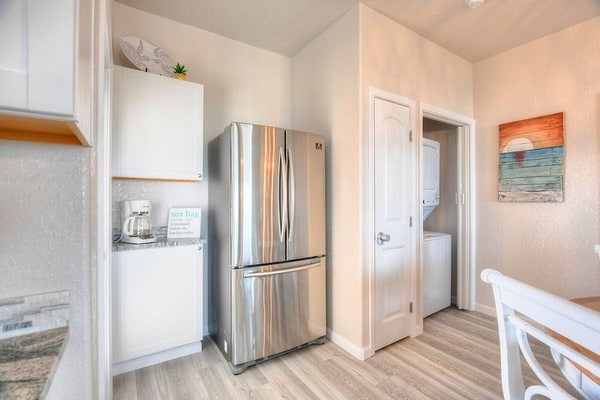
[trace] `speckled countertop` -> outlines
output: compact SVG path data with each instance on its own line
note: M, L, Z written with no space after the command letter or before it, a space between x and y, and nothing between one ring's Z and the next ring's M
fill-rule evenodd
M200 245L206 243L206 239L174 239L158 238L156 242L152 243L138 244L123 243L121 242L113 243L112 251L115 252L121 251L136 250L156 248L181 246Z
M68 337L68 327L62 327L0 340L0 400L19 400L40 399L44 397L56 370Z
M19 400L40 399L44 398L57 368L68 338L69 291L62 291L0 300L0 400Z

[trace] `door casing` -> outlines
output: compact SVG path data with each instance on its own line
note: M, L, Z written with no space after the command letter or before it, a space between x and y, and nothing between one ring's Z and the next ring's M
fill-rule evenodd
M422 277L421 273L422 251L422 195L420 190L422 180L421 161L422 121L424 117L452 124L459 128L459 157L461 165L463 191L465 198L465 205L460 214L460 227L463 241L460 251L463 262L458 277L458 287L457 300L463 309L474 310L475 271L474 267L476 246L475 233L475 119L425 103L420 103L417 111L417 101L369 86L369 106L368 137L365 141L366 151L362 154L364 193L362 200L363 220L363 260L368 278L368 326L369 342L364 348L363 360L375 354L374 334L375 324L374 272L375 264L374 246L376 233L374 227L374 157L374 105L375 97L409 107L414 146L411 155L412 178L414 183L414 189L412 212L414 224L417 228L412 230L413 242L417 245L413 248L410 284L413 307L411 322L411 338L423 333L422 302Z
M474 310L475 285L475 198L475 119L462 115L425 103L419 103L419 133L418 137L419 145L423 137L423 118L431 119L449 124L458 127L458 152L457 156L459 167L458 175L460 196L462 196L462 203L458 210L458 231L457 262L458 266L457 275L457 305L459 309ZM422 235L422 220L420 224ZM422 260L422 252L420 248L421 258ZM419 216L423 215L420 210Z

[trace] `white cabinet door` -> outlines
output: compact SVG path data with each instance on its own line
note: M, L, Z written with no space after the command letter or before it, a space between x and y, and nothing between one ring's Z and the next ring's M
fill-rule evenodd
M95 105L92 87L95 78L93 69L94 30L100 23L94 19L94 2L74 0L0 0L0 138L5 139L71 144L91 145L93 141L91 125L92 111Z
M113 294L112 325L113 362L118 363L202 340L202 251L200 245L191 246L148 249L114 252L112 286Z
M203 85L184 81L114 65L113 96L113 177L129 178L180 180L197 181L202 179L203 113Z
M0 11L0 47L2 50L0 53L0 89L0 106L13 108L26 109L27 105L27 52L26 41L28 34L27 11L27 2L19 0L7 0L2 3L2 7Z
M78 4L77 0L2 0L0 6L0 70L0 108L9 110L61 117L73 117L75 113L75 69L77 34L76 36Z

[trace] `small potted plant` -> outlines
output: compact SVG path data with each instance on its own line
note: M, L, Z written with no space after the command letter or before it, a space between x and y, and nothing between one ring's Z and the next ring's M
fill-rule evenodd
M187 72L184 65L180 65L178 62L173 68L173 78L181 80L186 80L186 74Z

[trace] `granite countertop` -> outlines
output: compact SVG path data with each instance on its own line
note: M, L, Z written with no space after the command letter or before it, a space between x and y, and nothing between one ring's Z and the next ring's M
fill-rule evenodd
M0 299L0 400L35 400L44 398L47 392L56 371L68 338L69 304L69 291L61 291L4 299Z
M11 400L40 399L44 397L56 370L68 337L68 327L61 327L0 340L0 400Z
M206 243L206 239L175 239L157 238L157 241L153 243L138 244L134 244L119 242L113 243L112 250L114 252L146 249L168 247L199 245Z

